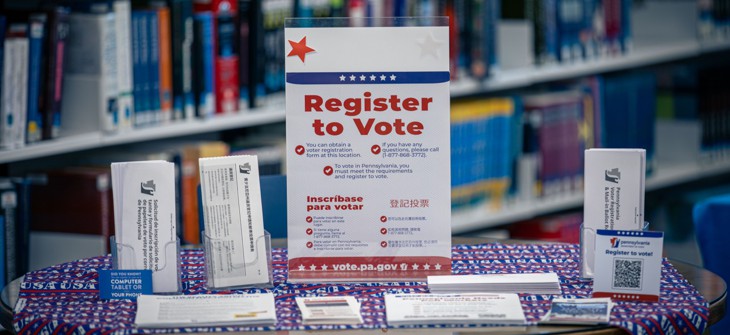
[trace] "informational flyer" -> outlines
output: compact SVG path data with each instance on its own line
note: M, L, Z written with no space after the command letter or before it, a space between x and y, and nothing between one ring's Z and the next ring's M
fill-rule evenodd
M174 164L164 161L153 160L151 161L117 162L111 163L115 222L115 237L117 256L117 268L123 270L133 270L152 269L153 293L171 293L178 292L180 288L180 274L178 264L178 249L176 228Z
M648 301L654 302L659 301L663 245L663 232L619 230L597 230L595 264L600 264L595 271L593 290L593 297L607 297L615 300Z
M266 244L264 238L263 216L259 177L258 160L256 156L239 155L234 156L203 158L199 160L202 211L204 216L207 277L209 287L219 288L266 284L270 282Z
M449 42L447 18L384 22L389 26L370 27L337 26L341 19L303 20L286 20L286 108L289 278L290 282L325 281L378 281L424 279L429 275L451 274L450 145Z
M510 293L495 294L487 293L479 294L384 294L387 319L389 326L435 324L493 324L522 325L526 323L525 316L518 295Z

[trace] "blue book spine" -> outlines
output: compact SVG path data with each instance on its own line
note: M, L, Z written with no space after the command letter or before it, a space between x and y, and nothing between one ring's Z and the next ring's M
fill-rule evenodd
M632 48L632 37L631 14L633 0L621 0L621 20L620 41L621 47L623 52L629 52Z
M160 95L160 82L159 43L159 24L157 11L149 11L147 24L148 24L148 55L149 63L147 64L149 85L150 88L148 92L151 103L151 114L152 112L151 122L155 124L159 123L162 118Z
M510 194L518 194L518 163L522 154L524 137L523 133L524 129L523 124L523 109L520 97L512 97L512 116L510 120L510 127L509 131L511 138L511 145L509 155L510 173L512 182L510 186Z
M4 288L6 284L5 277L6 269L5 246L5 219L3 215L0 215L0 236L4 237L0 239L0 286Z
M40 100L41 84L40 79L42 66L45 22L45 18L32 17L30 21L29 26L29 49L28 72L28 92L26 142L31 143L40 141L42 139L43 121L43 116L40 109L39 98Z
M146 25L147 17L145 11L133 11L132 17L133 23L133 50L132 54L133 60L133 75L134 87L133 92L134 96L135 110L134 124L138 126L146 125L150 108L149 98L146 93L148 80L147 81L146 58Z
M560 61L570 61L579 57L581 53L580 42L580 31L584 24L584 19L583 0L557 0L558 38L559 53L558 54Z
M551 60L559 60L559 48L558 41L559 35L557 17L557 0L544 0L543 2L544 9L543 13L545 16L544 20L545 26L544 25L546 56Z
M5 42L6 20L5 16L0 15L0 66L4 66L4 58ZM0 70L0 98L2 97L3 87L3 80L4 76L2 70ZM0 100L0 107L2 104ZM1 142L1 136L0 139Z
M212 116L215 112L215 96L214 98L215 90L215 74L214 53L215 55L214 42L212 39L205 39L203 45L204 91L206 106L206 116ZM208 15L203 18L203 32L204 36L213 36L213 15Z

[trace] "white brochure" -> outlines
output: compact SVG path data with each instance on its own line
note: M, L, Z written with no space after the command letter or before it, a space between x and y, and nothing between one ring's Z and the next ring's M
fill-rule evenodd
M615 300L649 301L654 302L659 301L663 245L663 232L642 231L598 230L596 239L595 274L593 281L593 297L608 297Z
M179 291L180 277L178 259L178 246L176 232L175 172L173 163L162 161L115 162L111 164L112 174L115 227L118 270L152 269L153 293L170 293Z
M450 112L449 31L447 17L435 18L394 18L403 21L380 27L327 26L328 21L288 20L285 32L286 46L286 103L289 282L424 280L428 275L451 274ZM296 22L306 23L297 27Z
M390 326L402 325L441 324L491 324L522 325L526 323L525 316L519 298L517 294L385 294L385 300L387 321Z
M543 294L561 294L560 280L557 274L553 272L546 273L516 273L500 274L466 275L430 276L426 279L430 293L484 292L499 293L520 293Z
M203 158L199 159L202 206L205 233L204 240L206 251L206 263L208 274L208 286L216 288L243 286L269 283L269 267L264 232L258 161L256 156L229 156L227 157Z
M135 326L142 328L206 327L211 326L262 325L274 325L277 320L273 293L258 293L256 294L213 295L191 295L169 296L142 295L137 298L137 311L135 319Z
M584 190L584 220L581 231L581 256L580 273L582 278L592 278L595 270L593 261L594 257L596 233L597 229L628 230L644 230L644 204L646 161L644 149L590 149L585 151Z
M353 296L324 296L322 297L296 297L295 299L302 315L303 324L358 324L363 323L362 317L360 313L360 304Z

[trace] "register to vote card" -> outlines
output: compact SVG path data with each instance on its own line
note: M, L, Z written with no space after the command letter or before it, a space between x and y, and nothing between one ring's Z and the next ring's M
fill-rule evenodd
M608 297L617 300L658 301L660 293L660 286L663 243L663 232L614 230L597 230L596 238L595 261L596 266L594 280L593 297Z

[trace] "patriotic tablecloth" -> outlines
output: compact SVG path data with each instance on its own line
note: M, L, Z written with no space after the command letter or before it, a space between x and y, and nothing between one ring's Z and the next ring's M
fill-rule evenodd
M14 325L16 332L24 334L112 334L157 333L262 330L306 330L362 328L370 329L387 328L383 294L388 293L428 293L426 282L361 283L343 284L287 284L287 249L273 249L272 254L275 287L268 289L254 289L230 291L210 291L205 286L204 258L201 249L181 250L183 294L227 294L247 292L273 292L276 298L278 322L275 327L233 327L166 329L138 329L133 326L136 309L135 302L128 300L103 301L98 298L98 269L111 269L111 260L109 256L84 259L47 268L27 274L19 292L19 302L15 309ZM454 245L452 252L452 271L454 275L500 273L557 272L560 278L564 298L580 298L591 297L592 285L578 279L578 246L566 244L510 244L490 243L478 245ZM633 334L701 334L707 326L709 312L708 303L668 261L663 261L660 303L617 302L612 311L610 324L626 329ZM295 302L295 296L322 296L327 295L353 295L360 301L364 324L356 326L332 326L302 325L300 314ZM535 324L548 310L553 296L520 294L521 303L529 324Z

